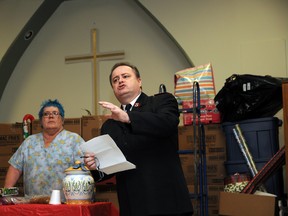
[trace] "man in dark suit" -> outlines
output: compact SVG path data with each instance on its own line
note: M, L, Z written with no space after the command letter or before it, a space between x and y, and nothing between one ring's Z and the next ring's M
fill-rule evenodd
M178 153L178 134L179 114L177 101L173 95L169 93L158 94L150 97L142 92L142 83L138 69L134 66L128 63L119 63L113 66L110 76L110 82L116 97L121 104L121 108L118 106L108 102L99 102L103 107L111 111L111 118L104 123L101 129L101 134L109 134L128 160L136 165L136 169L116 173L118 198L121 216L189 216L193 214L193 209L181 165ZM94 155L90 153L86 153L85 163L91 170L95 170L97 165L94 159ZM92 172L94 178L98 178L98 173ZM129 104L133 105L130 109Z

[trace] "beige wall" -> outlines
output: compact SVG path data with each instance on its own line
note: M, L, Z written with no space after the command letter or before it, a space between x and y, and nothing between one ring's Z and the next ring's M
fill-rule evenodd
M118 0L75 0L65 2L61 5L35 38L17 65L11 77L0 102L0 122L7 123L21 121L25 114L30 113L36 117L40 105L43 100L49 98L58 98L64 105L67 117L79 117L87 113L82 109L94 110L93 104L92 81L92 67L90 63L65 64L64 60L65 56L76 54L85 54L90 52L90 29L94 28L98 29L98 52L124 50L126 55L125 60L136 64L139 68L143 79L144 91L149 94L153 94L158 91L159 84L164 83L167 87L168 91L173 92L173 76L175 72L187 67L183 57L159 27L132 1ZM244 0L240 1L230 0L156 0L140 0L144 5L157 17L183 48L196 66L210 62L213 64L216 91L220 90L224 83L225 79L234 73L267 74L279 77L287 77L287 61L288 15L287 10L288 4L287 0ZM1 58L17 34L42 1L38 0L1 0L0 5L0 29L1 35L0 54ZM111 67L116 61L100 61L98 65L99 79L99 99L116 102L108 82L108 75ZM104 112L100 108L99 115Z

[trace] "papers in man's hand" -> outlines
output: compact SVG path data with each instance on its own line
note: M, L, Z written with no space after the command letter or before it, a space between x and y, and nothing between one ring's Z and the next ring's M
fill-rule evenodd
M122 171L136 168L137 167L133 164L127 161L125 157L112 138L108 135L103 135L94 138L82 144L81 145L80 147L83 152L86 153L90 152L95 154L98 160L99 164L99 170L107 174L110 174Z

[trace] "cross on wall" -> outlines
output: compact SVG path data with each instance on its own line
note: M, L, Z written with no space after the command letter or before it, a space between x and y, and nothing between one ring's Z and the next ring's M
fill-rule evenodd
M96 40L97 38L96 29L92 29L91 32L91 48L92 52L89 54L79 55L69 56L65 57L65 63L76 63L83 62L92 61L93 67L93 84L94 104L94 114L97 115L98 113L98 98L99 94L97 90L98 79L97 72L97 62L101 60L113 60L122 59L126 56L125 55L124 51L118 51L101 53L97 53L97 45Z

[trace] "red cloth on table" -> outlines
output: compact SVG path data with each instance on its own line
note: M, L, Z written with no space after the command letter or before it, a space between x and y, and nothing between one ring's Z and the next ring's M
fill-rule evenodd
M13 216L17 215L26 216L30 216L34 215L39 216L77 216L119 216L118 210L113 206L111 202L95 202L97 203L80 205L70 204L51 205L47 204L29 204L7 205L0 205L0 216Z

